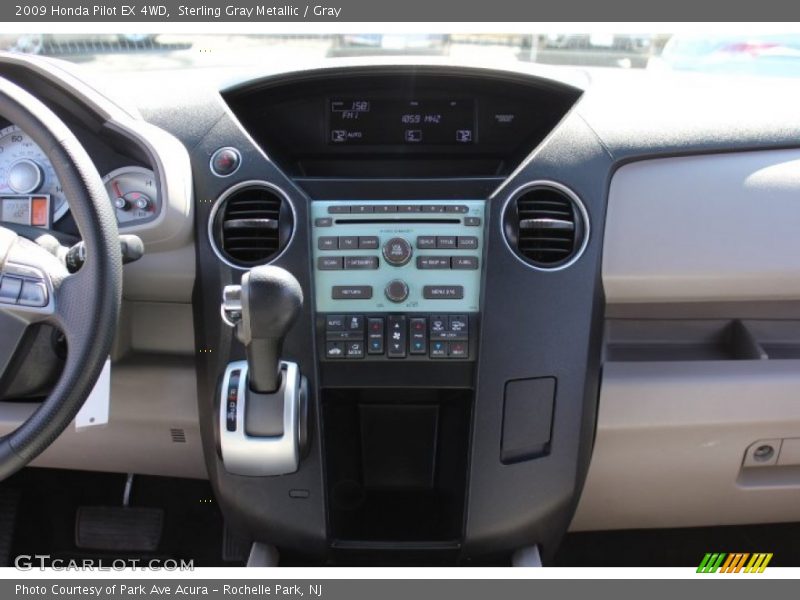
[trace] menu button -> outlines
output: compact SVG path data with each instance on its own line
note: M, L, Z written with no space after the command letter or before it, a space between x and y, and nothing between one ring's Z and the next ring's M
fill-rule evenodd
M423 298L432 300L437 299L463 299L464 295L464 291L463 286L457 285L446 285L442 286L423 286Z

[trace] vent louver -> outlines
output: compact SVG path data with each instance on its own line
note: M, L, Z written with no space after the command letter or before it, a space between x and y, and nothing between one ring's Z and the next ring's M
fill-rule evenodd
M509 244L525 261L542 269L554 269L568 265L575 260L585 245L587 225L584 221L584 214L576 197L566 191L551 185L542 184L529 187L508 205L504 219L504 229Z
M211 225L211 237L219 255L228 263L238 267L247 268L268 262L283 249L291 236L293 225L292 213L287 201L275 190L262 184L255 183L243 186L238 186L229 191L219 200Z

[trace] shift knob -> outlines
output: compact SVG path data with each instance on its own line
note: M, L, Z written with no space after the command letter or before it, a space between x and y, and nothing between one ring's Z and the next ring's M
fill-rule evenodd
M242 276L240 295L241 310L235 323L236 336L245 347L249 377L249 386L252 391L260 393L273 393L280 387L280 362L283 343L286 335L298 316L303 304L303 294L299 283L293 275L284 269L276 266L256 266ZM228 295L235 295L235 291L228 288L225 293L226 303Z

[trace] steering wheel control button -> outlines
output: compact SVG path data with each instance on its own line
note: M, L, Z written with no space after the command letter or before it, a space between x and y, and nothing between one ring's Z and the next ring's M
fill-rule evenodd
M213 173L220 177L226 177L231 175L237 171L240 166L242 161L240 152L236 148L228 147L224 147L215 151L212 156L210 162L210 167Z
M23 306L38 307L43 307L47 305L48 299L47 289L43 283L25 280L22 284L21 290L19 295L18 304Z
M410 335L410 346L409 353L413 355L421 354L422 355L427 354L427 319L423 317L415 317L410 319L409 323Z
M464 290L463 286L457 285L427 285L423 287L423 298L431 300L448 300L463 299L464 295Z
M21 278L5 275L0 280L0 302L8 304L16 304L20 294L23 283Z
M409 292L408 284L401 280L392 280L387 285L385 289L385 295L391 302L398 303L404 302L408 298Z
M406 348L407 333L406 330L406 316L391 315L387 317L388 349L387 354L389 358L405 358L407 353Z
M410 244L406 239L399 237L394 237L387 241L383 247L383 255L385 259L390 265L399 267L408 263L412 255L412 248Z
M373 292L372 286L332 286L332 299L337 300L367 300L372 298Z

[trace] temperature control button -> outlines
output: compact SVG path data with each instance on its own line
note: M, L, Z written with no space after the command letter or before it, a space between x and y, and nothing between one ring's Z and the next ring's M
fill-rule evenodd
M387 241L383 247L383 255L386 261L393 266L402 266L408 263L412 255L412 248L409 242L405 238L395 237Z

